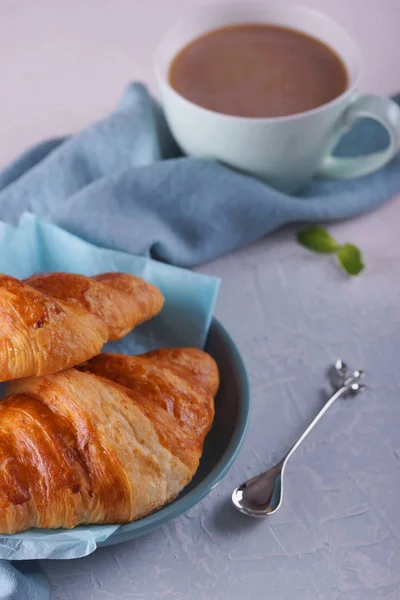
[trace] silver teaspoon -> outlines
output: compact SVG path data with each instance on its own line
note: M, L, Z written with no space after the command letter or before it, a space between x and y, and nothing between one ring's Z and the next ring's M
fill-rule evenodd
M317 423L339 397L350 394L355 395L365 388L360 381L364 374L362 370L355 370L350 374L346 364L338 359L330 370L330 382L334 389L334 393L297 441L281 461L268 470L247 481L233 491L232 496L232 502L236 509L249 516L256 517L267 517L276 512L281 506L283 498L283 478L287 462Z

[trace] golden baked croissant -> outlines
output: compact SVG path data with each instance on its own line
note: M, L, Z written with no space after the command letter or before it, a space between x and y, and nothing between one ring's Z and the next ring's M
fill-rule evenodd
M217 366L209 355L196 349L162 349L138 356L102 354L78 369L71 369L51 375L15 381L9 384L5 399L0 402L0 533L14 533L34 527L45 528L71 528L79 524L129 522L149 514L174 498L192 478L198 466L205 437L211 425L214 412L214 401L219 379Z
M102 274L94 277L65 273L37 274L22 282L8 275L0 275L0 381L51 373L74 366L98 354L106 341L120 338L133 329L136 325L153 317L162 309L163 296L157 288L135 276L119 273Z

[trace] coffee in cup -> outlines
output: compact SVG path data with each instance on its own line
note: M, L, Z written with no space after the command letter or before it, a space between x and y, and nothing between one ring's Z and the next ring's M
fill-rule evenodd
M169 73L169 83L177 92L190 101L206 109L233 116L263 118L285 116L311 110L340 96L347 88L349 79L345 65L339 55L325 43L300 31L285 27L267 24L239 24L217 29L200 36L181 49L171 62Z

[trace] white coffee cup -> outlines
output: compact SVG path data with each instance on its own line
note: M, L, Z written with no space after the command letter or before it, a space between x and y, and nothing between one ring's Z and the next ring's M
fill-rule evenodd
M176 140L186 155L215 159L263 179L279 189L290 192L302 187L314 175L338 179L346 179L368 174L380 168L393 158L400 148L400 110L397 104L388 98L374 95L358 95L357 90L362 64L361 54L357 45L344 29L328 16L310 8L272 3L254 4L244 2L240 4L222 4L205 7L183 19L169 30L159 44L155 57L155 67L167 121ZM329 45L344 60L349 76L349 87L337 98L312 110L288 116L268 118L251 118L227 115L203 108L186 99L171 87L168 80L169 67L174 56L192 40L212 30L226 26L245 23L266 23L290 27L310 35ZM382 151L354 158L336 158L331 154L341 136L351 128L355 122L362 117L369 117L381 123L389 133L389 146Z

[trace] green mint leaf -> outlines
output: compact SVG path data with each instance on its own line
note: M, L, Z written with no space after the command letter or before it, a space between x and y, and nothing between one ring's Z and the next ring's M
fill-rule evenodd
M297 234L297 239L300 244L312 251L320 253L333 253L339 251L339 245L327 231L320 226L311 226Z
M353 276L359 274L364 268L361 251L355 246L351 244L347 243L340 247L337 253L338 260L343 268L348 274Z

